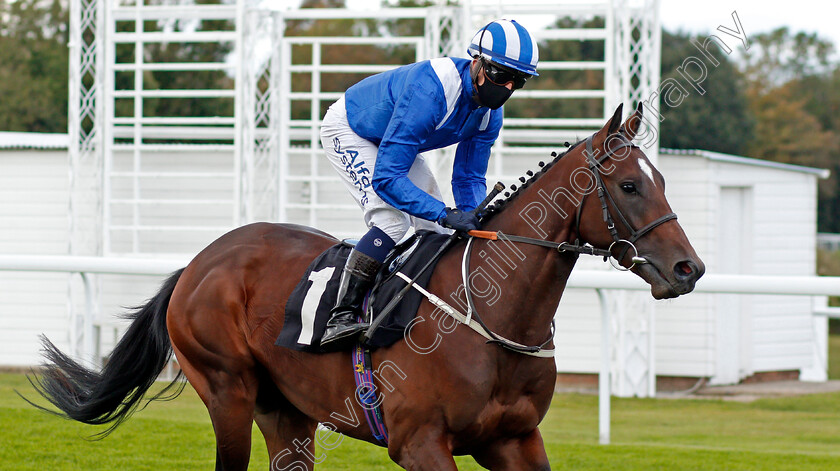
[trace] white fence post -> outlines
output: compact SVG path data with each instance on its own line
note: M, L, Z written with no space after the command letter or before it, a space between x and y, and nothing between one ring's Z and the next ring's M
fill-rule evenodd
M85 300L85 311L83 316L82 333L82 342L81 355L82 359L97 367L101 367L101 360L96 353L99 351L98 344L98 340L96 335L94 322L98 316L98 303L95 302L95 293L92 283L94 282L92 275L81 271L80 275L84 286Z
M610 328L610 320L609 303L606 295L603 289L595 288L598 297L601 310L602 331L601 334L601 368L599 374L599 443L605 445L610 444L610 434L611 410L610 403L611 397L610 386L611 348L610 341L611 337Z

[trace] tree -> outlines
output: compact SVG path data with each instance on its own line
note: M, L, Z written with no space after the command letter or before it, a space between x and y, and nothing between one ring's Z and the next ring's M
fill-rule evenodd
M807 111L805 107L806 100L794 96L795 83L790 83L763 94L758 94L750 99L751 108L757 119L756 137L750 144L748 151L749 156L785 163L828 169L832 171L830 179L819 182L818 209L818 226L820 231L831 232L840 231L840 211L840 195L837 174L840 169L838 158L840 154L840 141L836 132L825 130L818 119Z
M840 232L840 181L837 176L840 171L840 119L837 114L840 104L840 67L830 59L835 45L813 33L792 33L786 27L752 36L750 51L745 52L742 68L747 78L747 95L751 110L757 121L757 132L748 146L748 155L776 161L829 169L832 173L831 178L819 182L818 219L818 230L828 232Z
M48 4L35 0L0 0L0 104L0 129L7 131L42 132L67 132L68 94L67 88L68 76L67 26L68 12L60 0L54 0Z
M668 108L663 102L660 106L664 120L660 125L660 145L667 148L688 149L702 149L734 154L744 154L755 130L755 124L750 112L744 90L744 77L730 61L727 55L717 47L708 48L720 65L715 66L701 55L696 47L692 45L690 36L682 32L672 33L662 31L661 77L663 81L670 79L680 82L690 94L677 106ZM701 94L689 85L677 71L690 56L700 58L706 65L708 76L700 85L705 93Z
M750 94L750 108L757 120L756 137L749 143L748 156L799 165L827 168L831 166L838 149L837 137L833 132L824 130L819 120L805 109L805 100L794 96L792 92L793 84L786 85L773 89L771 93L758 93L754 90Z
M804 99L804 107L807 112L816 117L825 129L840 133L840 68L836 64L834 70L828 73L805 76L793 81L789 84L792 95Z
M835 65L834 70L829 73L807 76L792 82L788 85L792 95L804 101L804 110L818 120L824 129L831 132L836 136L840 136L840 66ZM831 171L831 179L820 183L820 194L818 210L819 216L819 230L823 232L840 233L840 177L840 151L836 150L829 155L827 162L824 158L819 165Z
M765 92L794 80L802 79L804 77L824 74L832 69L831 56L834 51L834 44L829 40L821 38L815 33L799 32L793 33L786 27L781 27L769 32L757 34L751 37L751 47L743 52L743 68L751 86Z

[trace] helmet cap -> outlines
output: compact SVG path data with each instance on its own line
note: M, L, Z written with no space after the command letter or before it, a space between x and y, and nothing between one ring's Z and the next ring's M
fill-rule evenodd
M487 24L475 34L468 49L468 54L472 57L481 56L490 61L529 75L537 76L538 48L536 41L525 28L514 20L500 19Z

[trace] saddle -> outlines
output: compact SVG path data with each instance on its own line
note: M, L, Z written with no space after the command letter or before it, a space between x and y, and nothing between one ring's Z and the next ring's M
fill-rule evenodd
M286 304L284 326L274 345L307 352L318 353L340 350L341 346L325 349L320 346L320 341L326 327L330 310L335 306L342 268L356 241L345 240L325 251L312 262L295 288ZM395 274L399 272L413 279L420 287L426 287L433 271L436 261L423 270L429 261L450 236L430 231L420 231L393 249L375 278L374 284L367 294L364 309L373 321L407 284ZM402 339L405 329L414 318L421 302L425 298L416 290L411 290L394 306L390 308L386 318L377 322L378 326L366 342L367 347L377 348L390 345Z

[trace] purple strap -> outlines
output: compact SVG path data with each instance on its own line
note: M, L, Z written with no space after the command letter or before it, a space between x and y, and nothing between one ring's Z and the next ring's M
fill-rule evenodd
M362 407L369 426L373 435L379 442L385 446L388 444L388 434L384 422L380 405L377 401L376 388L373 381L371 366L370 352L358 341L354 348L352 357L353 363L353 369L356 386L355 392L357 401ZM366 309L367 299L366 299L364 308ZM362 322L361 318L357 321Z

